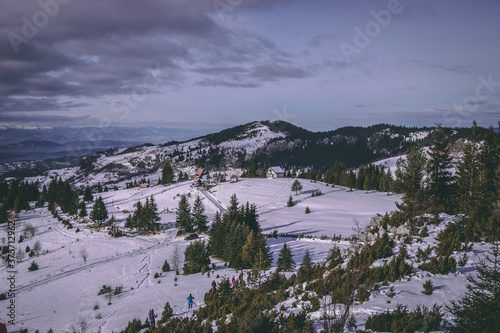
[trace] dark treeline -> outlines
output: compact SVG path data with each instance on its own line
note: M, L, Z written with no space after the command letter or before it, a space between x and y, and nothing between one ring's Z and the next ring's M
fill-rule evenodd
M40 193L38 188L38 184L34 183L30 183L25 181L13 180L10 185L6 182L0 183L0 201L2 205L3 210L8 210L13 209L17 212L22 210L29 209L29 202L38 200L40 197Z
M0 224L7 221L6 215L9 210L13 210L19 212L30 208L29 203L36 200L36 207L42 207L48 202L48 209L55 213L56 205L60 207L61 211L73 215L77 214L79 206L78 194L71 186L68 181L64 181L60 178L56 178L51 181L48 188L44 185L41 192L39 189L39 184L35 182L31 183L24 181L13 180L10 185L6 182L0 183Z

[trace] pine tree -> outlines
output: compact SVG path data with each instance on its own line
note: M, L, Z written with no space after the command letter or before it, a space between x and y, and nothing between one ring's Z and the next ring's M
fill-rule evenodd
M194 241L186 248L185 253L184 268L183 266L184 275L195 274L207 270L210 263L210 254L206 245L204 241Z
M93 197L92 192L89 186L88 185L85 189L83 199L84 201L89 202L93 201Z
M252 204L251 206L248 201L245 206L245 207L242 206L240 210L240 214L243 221L252 231L261 231L260 226L258 219L257 210L256 205Z
M93 206L93 208L90 214L90 219L95 222L100 226L108 217L108 212L104 202L101 196L99 196L96 200Z
M368 193L368 192L371 188L371 184L370 180L368 176L365 176L365 179L363 183L363 188L366 192L364 193Z
M425 175L426 162L427 160L422 150L414 147L407 153L406 160L401 158L397 160L396 181L397 191L403 194L402 202L396 205L410 221L412 227L414 223L413 219L422 211L425 206L425 202L423 182Z
M192 222L196 227L198 232L204 232L208 229L207 227L208 219L205 213L205 208L202 201L200 196L197 196L193 205L192 214Z
M173 310L170 305L168 301L165 305L164 310L163 310L161 319L159 321L160 324L162 324L166 323L169 319L173 317Z
M170 267L167 260L165 260L163 265L162 267L162 271L164 272L168 272L170 271Z
M245 225L234 221L230 225L228 235L227 233L225 244L224 255L223 259L228 262L231 268L243 268L242 254L241 250L245 243L250 232L249 228Z
M182 232L183 233L192 232L193 230L193 225L190 212L191 211L189 203L186 195L183 194L180 201L179 202L178 208L176 212L176 223L178 227Z
M387 192L388 192L389 195L393 190L393 179L391 170L388 168L387 172L383 177L383 187L384 187L382 191Z
M103 192L103 188L100 182L98 182L97 187L97 191L98 193L102 193Z
M148 203L145 208L146 208L147 214L147 219L145 222L148 230L152 230L156 229L157 225L156 225L161 219L160 215L159 217L158 207L156 203L153 195L151 195L151 196Z
M79 216L82 218L86 217L88 215L85 202L83 200L80 205L80 209Z
M306 205L305 214L309 214L311 212L308 206L307 207Z
M493 214L495 205L500 201L500 191L497 172L500 167L500 136L495 134L491 127L484 137L478 156L478 164L479 168L478 177L476 184L479 197L479 206L477 207L475 219L480 223L479 229L482 231L482 236L488 236L500 226L500 221L495 221Z
M4 204L0 204L0 224L9 222L8 221L8 210L6 205Z
M254 232L250 232L247 237L246 241L241 251L242 262L242 266L246 268L247 267L251 267L252 264L254 260L256 254L258 250Z
M347 186L349 187L349 191L353 191L352 190L355 185L356 181L357 178L356 175L353 170L350 170L348 178L348 182Z
M223 257L224 246L226 237L227 229L225 223L223 222L219 212L217 212L212 223L209 233L210 238L209 239L209 247L212 254L215 258L222 259Z
M287 207L293 207L294 205L293 199L291 195L290 196L287 203Z
M266 240L263 234L259 232L255 235L256 242L256 246L257 250L256 257L257 257L259 253L262 253L263 257L258 259L262 261L262 268L263 266L266 270L270 268L272 264L272 261L273 257L269 246L267 245ZM254 256L254 264L256 259Z
M277 270L280 271L292 271L295 267L295 263L293 259L293 256L289 247L288 247L286 243L285 243L280 251L279 256L277 262Z
M252 178L256 178L257 176L257 168L258 170L257 164L255 159L252 159L248 173L248 177Z
M476 190L475 183L478 177L478 170L476 153L472 143L468 142L465 147L461 161L457 164L457 181L459 196L459 213L469 215L473 210L472 208L477 205L478 196Z
M300 267L297 273L297 277L298 281L296 282L301 283L307 281L309 278L313 273L312 261L309 250L307 249L305 253Z
M139 228L140 226L143 207L142 203L139 201L133 206L136 208L130 220L130 226L132 227Z
M303 187L299 180L297 179L292 183L291 190L296 192L296 195L298 195L298 191L300 191L304 188Z
M270 266L266 257L265 253L261 250L259 250L256 255L252 266L251 279L250 279L252 283L257 283L259 287L260 287L265 271L270 268Z
M230 203L229 207L227 211L227 219L230 221L236 221L241 222L241 217L239 213L239 203L235 193L233 194L230 199Z
M450 212L451 207L451 198L453 191L453 183L454 179L450 171L452 158L449 153L449 148L446 143L446 138L441 124L436 124L437 126L433 133L433 144L429 153L430 158L427 165L428 179L428 191L431 205L437 208L439 211Z
M173 170L170 164L170 163L167 162L163 168L162 173L162 184L169 184L173 182L174 175Z
M500 313L500 243L498 240L498 230L496 233L496 240L491 243L491 248L489 252L485 257L476 267L478 273L476 279L469 275L467 278L468 282L466 294L457 301L451 301L451 305L446 308L454 318L455 327L450 327L450 331L459 332L475 332L479 330L482 332L500 332L500 318L498 314Z

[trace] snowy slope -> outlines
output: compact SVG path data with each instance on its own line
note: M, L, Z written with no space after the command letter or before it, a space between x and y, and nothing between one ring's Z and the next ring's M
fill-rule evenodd
M20 213L16 230L18 237L28 222L37 227L35 238L16 244L16 248L32 247L37 239L42 243L42 252L39 257L25 258L16 265L16 326L10 326L9 330L24 328L46 332L50 327L56 332L67 332L81 317L90 324L89 332L118 332L134 317L145 321L149 308L160 314L166 302L170 302L176 316L188 316L203 303L203 295L209 290L212 280L239 274L218 261L210 277L200 274L181 276L174 282L175 272L168 272L155 279L155 273L160 272L164 261L168 260L172 268L172 256L176 246L182 253L189 242L175 235L177 229L170 229L153 236L111 238L104 229L100 231L89 229L85 223L72 222L75 228L68 230L52 216L46 207ZM230 196L235 192L241 205L247 201L257 204L261 226L266 234L276 229L281 233L294 233L315 236L311 239L280 238L267 240L274 255L274 264L284 241L291 248L296 262L300 263L305 252L309 248L314 262L323 262L330 248L336 245L343 249L349 247L347 242L334 243L329 240L320 240L319 236L336 234L345 237L352 235L353 218L365 225L373 215L393 210L398 196L387 196L386 193L357 191L349 192L344 188L301 180L305 188L296 196L290 189L290 179L244 179L239 183L219 185L213 189L211 195L225 207L229 204ZM395 307L397 303L406 304L413 308L418 304L444 303L464 293L465 274L474 271L474 266L485 247L478 244L470 254L469 262L454 275L430 277L437 290L431 297L421 294L423 280L429 278L426 273L419 273L409 281L394 282L397 294L389 303L384 293L388 287L383 287L372 295L369 301L353 307L359 324L363 324L369 314ZM191 204L199 191L191 187L189 181L168 187L156 186L145 189L129 189L102 193L109 210L117 219L119 224L123 223L127 214L123 210L132 210L135 202L154 195L160 211L163 223L174 222L176 216L172 212L177 206L180 194L189 194ZM96 294L104 284L123 287L123 293L112 298L110 306L105 296ZM418 246L423 247L434 244L434 237L439 229L430 229L431 235L421 244L415 244L408 248L410 255L414 256ZM8 273L4 265L0 271L0 293L8 289L7 280ZM202 200L211 219L218 207L206 198ZM194 310L187 309L186 299L190 292L196 297ZM30 273L27 269L34 259L39 265L39 270ZM286 201L292 193L297 205L287 209ZM323 196L309 197L314 190L322 190ZM80 253L84 248L89 256L85 263ZM319 318L323 309L311 314L312 318ZM7 321L6 314L1 311L0 321ZM304 211L307 205L312 212L306 215ZM0 226L1 233L5 234L6 226ZM184 262L181 254L180 268ZM7 301L1 301L3 307Z

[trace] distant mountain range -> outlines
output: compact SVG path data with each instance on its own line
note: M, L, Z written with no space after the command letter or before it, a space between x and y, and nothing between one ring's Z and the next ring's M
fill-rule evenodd
M31 161L64 157L78 157L117 147L128 147L146 143L160 143L174 139L188 139L201 134L199 131L173 128L162 128L144 127L140 128L126 127L116 127L104 128L93 127L79 128L58 127L54 128L1 128L0 133L0 162Z
M402 154L411 146L417 144L423 146L431 144L432 129L425 127L408 127L380 124L367 127L345 127L325 132L313 132L282 121L260 121L246 124L226 129L219 132L182 141L171 141L162 144L144 143L158 141L162 136L172 137L176 131L157 129L116 129L112 135L102 136L99 140L85 141L84 129L80 134L66 131L31 133L22 140L2 145L0 149L0 158L8 160L10 155L23 154L31 156L24 161L17 161L0 164L0 178L34 176L53 169L72 168L65 176L76 182L92 183L92 179L110 183L153 175L158 176L165 162L170 162L177 171L190 172L199 167L215 170L224 170L229 167L249 167L253 160L260 167L272 165L280 166L285 169L309 167L319 170L325 170L333 166L336 161L344 163L347 167L354 168L385 158ZM470 129L462 128L445 128L445 132L451 144L459 147L465 138L470 135ZM45 154L53 159L34 159ZM181 134L177 133L177 137L185 136L190 133ZM143 144L137 145L137 141L142 139ZM85 155L80 153L89 150Z

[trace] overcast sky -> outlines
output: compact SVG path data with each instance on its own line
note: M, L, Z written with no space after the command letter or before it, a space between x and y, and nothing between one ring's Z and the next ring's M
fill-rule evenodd
M312 130L326 130L348 125L369 125L383 122L411 126L430 125L439 122L446 126L470 126L474 118L483 126L496 125L500 117L500 1L444 1L273 0L24 0L0 0L0 124L33 124L47 126L106 126L110 125L214 128L219 129L256 120L285 120Z

